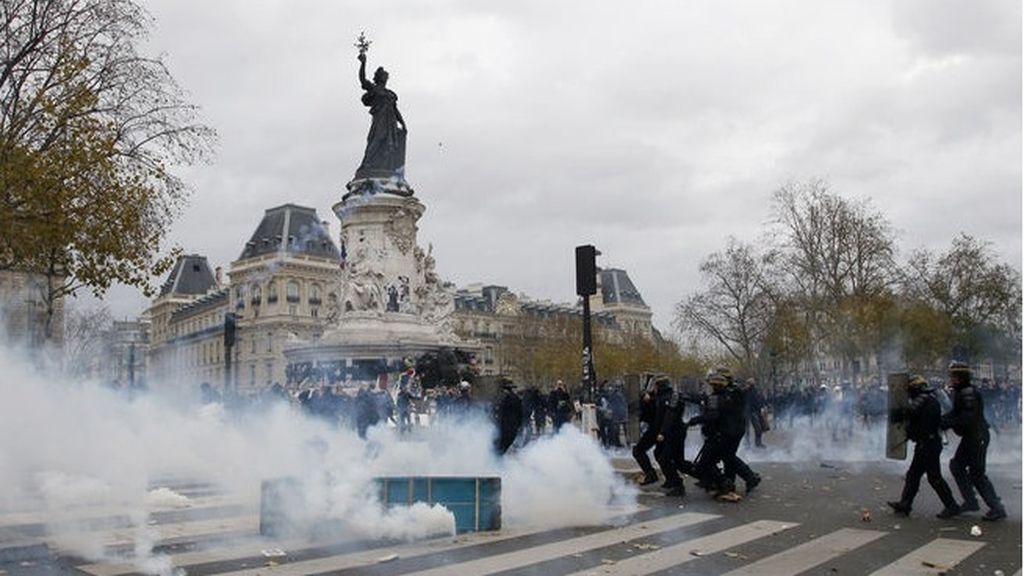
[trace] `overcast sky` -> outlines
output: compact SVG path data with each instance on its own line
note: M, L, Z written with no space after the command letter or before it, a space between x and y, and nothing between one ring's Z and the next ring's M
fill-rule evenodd
M368 65L385 67L410 130L406 177L428 210L420 221L419 244L432 244L441 275L461 286L474 281L504 285L535 298L574 301L573 246L591 242L603 252L598 265L625 268L654 312L655 325L668 332L673 305L698 287L697 267L704 256L723 247L728 234L753 242L770 216L769 195L788 180L827 179L835 192L850 198L869 198L892 222L904 253L916 247L945 248L959 230L993 242L1001 257L1019 267L1021 252L1021 6L1020 0L679 1L643 2L517 0L512 2L440 1L375 2L328 0L153 0L144 3L156 21L148 50L162 53L176 78L221 137L214 163L183 172L195 189L191 204L173 228L171 240L225 268L237 256L267 208L289 202L315 207L337 236L339 225L331 210L361 160L370 118L361 104L354 39L363 29L373 41ZM141 312L145 302L120 290L110 304L119 315Z

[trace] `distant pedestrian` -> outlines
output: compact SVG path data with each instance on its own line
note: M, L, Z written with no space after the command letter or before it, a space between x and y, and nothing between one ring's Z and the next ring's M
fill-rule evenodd
M549 397L550 411L555 432L561 431L561 427L570 422L574 413L574 408L572 399L566 390L562 381L558 379L555 390L550 393Z
M497 429L497 437L495 441L495 449L498 454L505 454L514 442L523 423L523 407L522 402L515 390L515 385L509 380L505 380L502 385L502 390L495 406L495 418Z

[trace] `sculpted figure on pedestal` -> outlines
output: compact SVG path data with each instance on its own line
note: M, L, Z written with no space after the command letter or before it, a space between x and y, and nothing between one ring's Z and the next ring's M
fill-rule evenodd
M367 271L357 271L353 269L350 274L346 286L346 295L344 301L344 308L345 312L356 311L371 311L382 312L384 305L384 297L383 276L379 272Z

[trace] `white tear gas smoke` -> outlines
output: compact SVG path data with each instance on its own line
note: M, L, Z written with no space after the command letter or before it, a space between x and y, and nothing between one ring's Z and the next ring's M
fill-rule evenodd
M132 397L92 382L70 381L40 370L0 347L0 455L0 523L15 510L46 520L50 540L60 549L92 559L128 561L145 573L173 574L170 559L151 553L161 538L160 527L149 514L155 510L189 508L189 498L166 487L169 481L211 483L226 498L242 503L253 515L258 507L261 481L286 477L299 479L304 485L308 526L330 526L324 535L310 534L310 539L333 537L409 539L454 532L454 516L442 507L421 505L385 510L379 505L371 479L377 476L469 475L502 477L504 525L527 524L551 527L607 522L635 504L636 491L616 475L596 443L571 429L498 460L492 454L492 427L482 418L422 428L413 440L400 439L391 428L373 428L365 441L352 432L303 416L285 402L243 415L225 409L219 404L199 405L197 391L188 386L160 388ZM118 527L120 544L133 543L134 555L116 557L110 535L89 522L114 515L130 518L129 527Z
M865 463L889 463L896 472L905 469L906 462L886 459L887 424L884 416L867 419L856 413L850 413L833 404L826 405L822 411L813 415L801 414L797 409L791 409L776 416L772 424L773 429L762 436L766 448L759 449L754 446L753 432L749 428L739 454L747 462L786 462L796 465L818 466L823 463L845 463L846 467L855 470ZM1021 429L1019 424L1002 428L992 424L987 457L988 464L1020 464L1022 457ZM960 439L952 430L943 432L945 446L941 458L946 462L953 456ZM700 446L700 433L691 429L686 453L695 455ZM910 443L907 454L912 454L914 444Z

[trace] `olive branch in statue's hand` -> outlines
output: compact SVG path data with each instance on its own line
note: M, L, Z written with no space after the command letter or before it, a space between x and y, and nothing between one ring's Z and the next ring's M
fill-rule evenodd
M365 32L360 32L357 41L354 45L359 51L359 60L365 62L365 54L368 50L372 42L365 37Z

